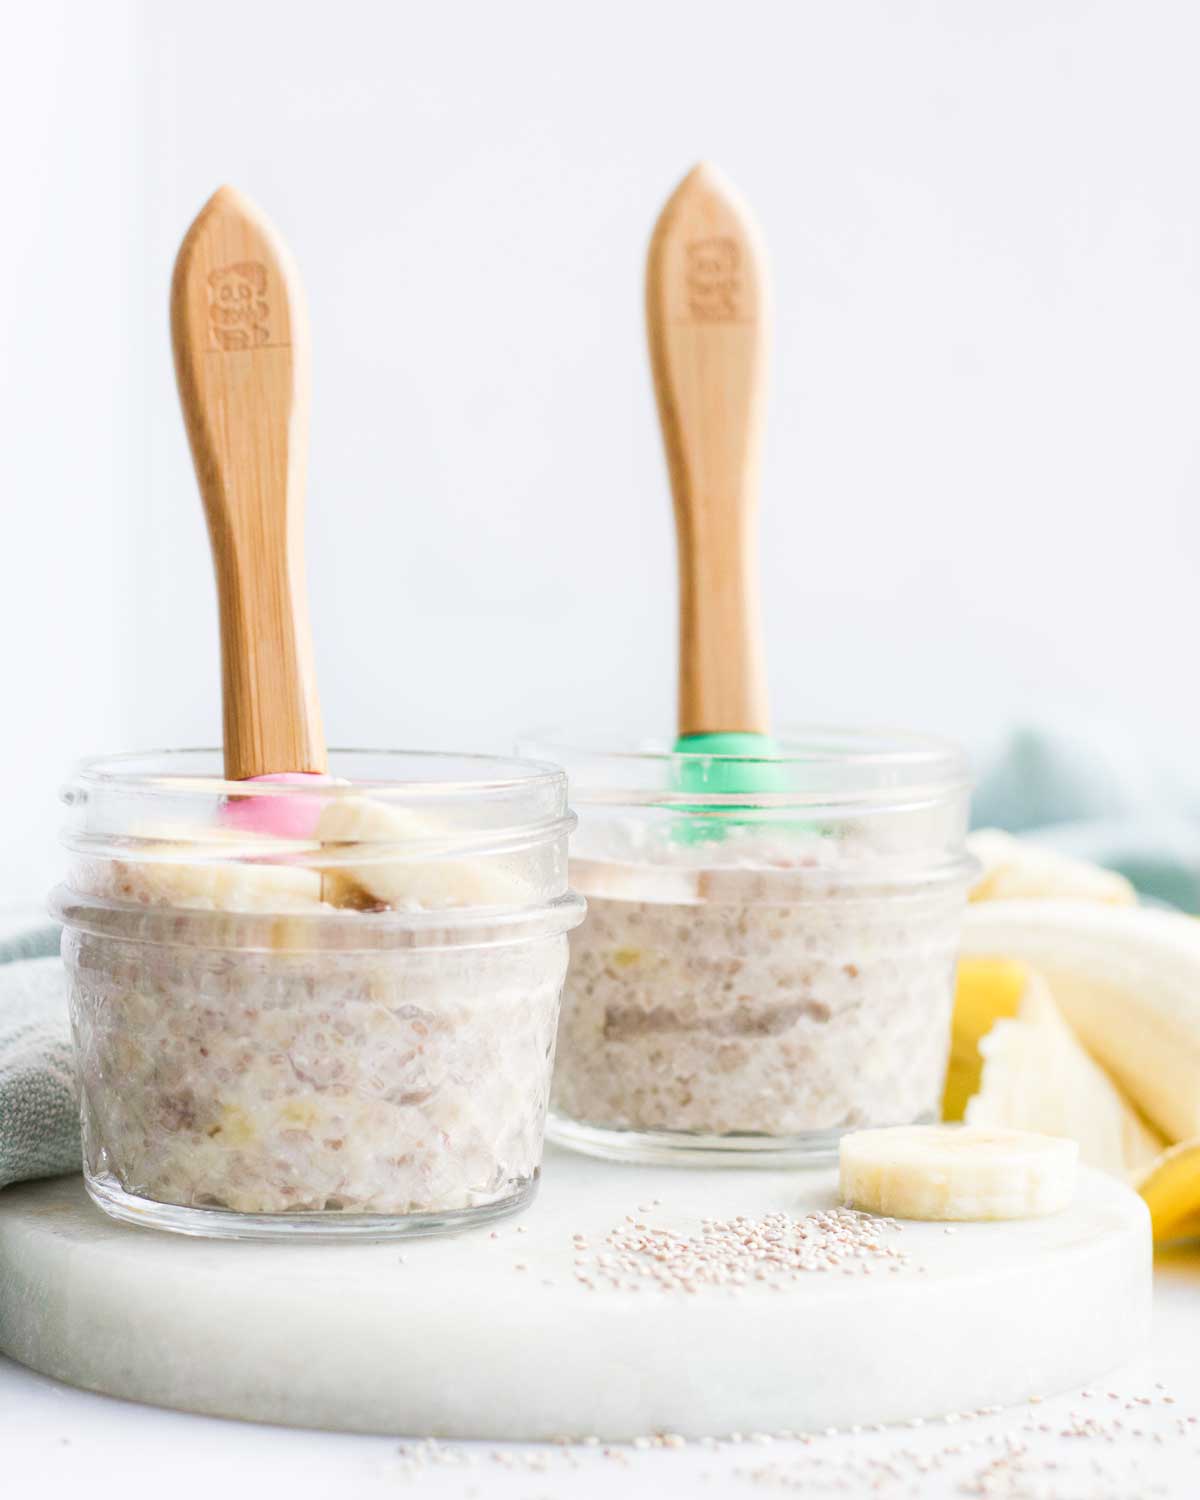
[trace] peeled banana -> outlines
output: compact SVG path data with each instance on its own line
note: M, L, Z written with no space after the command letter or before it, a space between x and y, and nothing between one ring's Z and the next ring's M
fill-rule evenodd
M999 958L963 958L959 962L953 1015L950 1053L943 1097L942 1118L948 1121L962 1121L968 1101L979 1090L983 1066L979 1043L999 1019L1017 1015L1029 978L1028 967L1014 960Z
M1046 980L1036 971L1027 972L1017 1016L1000 1019L979 1043L983 1066L979 1088L966 1106L965 1119L972 1125L1015 1128L1071 1138L1079 1144L1081 1161L1129 1180L1149 1166L1164 1150L1167 1142L1143 1120L1101 1068L1085 1051L1059 1012Z
M1013 901L982 902L967 909L961 950L968 958L999 957L1023 962L1043 976L1060 1011L1077 1038L1151 1125L1170 1142L1200 1136L1200 921L1178 914L1140 908L1116 908L1068 901Z
M1079 1142L1083 1160L1117 1173L1136 1186L1150 1207L1156 1241L1200 1233L1200 924L1192 917L1128 906L1122 879L1087 865L1029 850L1021 841L989 832L970 839L986 870L966 915L945 1104L947 1118L963 1113L972 1122L1034 1128L1070 1136Z
M1074 1141L1010 1129L986 1129L969 1125L934 1125L865 1130L844 1136L840 1143L840 1185L843 1202L862 1211L898 1218L947 1221L1007 1220L1049 1215L1067 1206L1074 1197L1079 1149Z
M1118 905L1137 905L1137 894L1131 883L1118 873L1047 848L1018 839L1001 830L985 829L972 833L967 840L968 849L981 863L984 871L969 895L971 901L1026 899L1064 899Z

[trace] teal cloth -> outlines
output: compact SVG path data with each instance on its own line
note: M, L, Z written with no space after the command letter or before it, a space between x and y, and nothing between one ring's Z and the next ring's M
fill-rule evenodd
M972 805L972 826L999 828L1123 873L1149 902L1166 904L1193 914L1200 913L1200 792L1179 769L1157 761L1134 736L1119 726L1104 724L1089 726L1016 728L991 755L984 757Z
M51 925L19 926L9 923L0 927L0 1189L13 1182L79 1171L81 1159L79 1118L68 1016L66 974L58 954L59 930Z

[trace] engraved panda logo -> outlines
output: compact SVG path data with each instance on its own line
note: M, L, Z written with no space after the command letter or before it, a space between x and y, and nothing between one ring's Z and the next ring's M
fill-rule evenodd
M210 326L217 346L224 351L250 350L269 343L269 305L266 299L267 275L265 266L258 262L240 262L216 269L208 277Z
M688 311L695 322L721 322L734 321L739 317L742 286L739 249L735 240L727 237L714 237L688 243L686 247L686 280Z

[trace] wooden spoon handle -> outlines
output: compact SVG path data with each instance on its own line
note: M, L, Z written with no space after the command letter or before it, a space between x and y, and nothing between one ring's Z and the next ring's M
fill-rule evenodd
M303 510L310 404L310 349L307 317L299 275L288 251L262 213L235 190L222 186L205 205L185 236L176 261L171 292L171 329L178 388L209 529L217 581L222 659L225 771L231 780L282 772L325 772L327 762L316 689L304 574Z
M685 178L663 209L652 235L647 264L646 303L650 356L675 507L680 587L679 734L684 735L729 731L768 733L768 715L760 624L756 523L759 456L764 400L768 302L765 262L756 228L731 188L710 165L700 164Z

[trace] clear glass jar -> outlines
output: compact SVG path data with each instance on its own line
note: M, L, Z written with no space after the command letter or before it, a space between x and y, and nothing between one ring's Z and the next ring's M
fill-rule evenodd
M226 783L219 752L183 751L117 757L86 763L67 787L69 873L51 901L62 923L81 1096L86 1182L94 1201L116 1218L191 1234L236 1238L388 1236L459 1227L516 1210L530 1200L537 1183L569 929L580 921L584 903L567 889L567 836L574 825L561 770L518 760L395 752L333 752L330 784Z
M588 901L587 918L571 939L572 954L560 1023L549 1129L552 1138L596 1155L654 1161L700 1158L773 1163L828 1160L846 1129L933 1120L938 1114L946 1064L960 919L975 864L965 850L970 785L963 756L952 744L903 733L813 728L778 737L772 758L675 754L666 745L625 749L617 741L581 743L541 735L526 749L565 766L580 823L571 848L571 882Z

